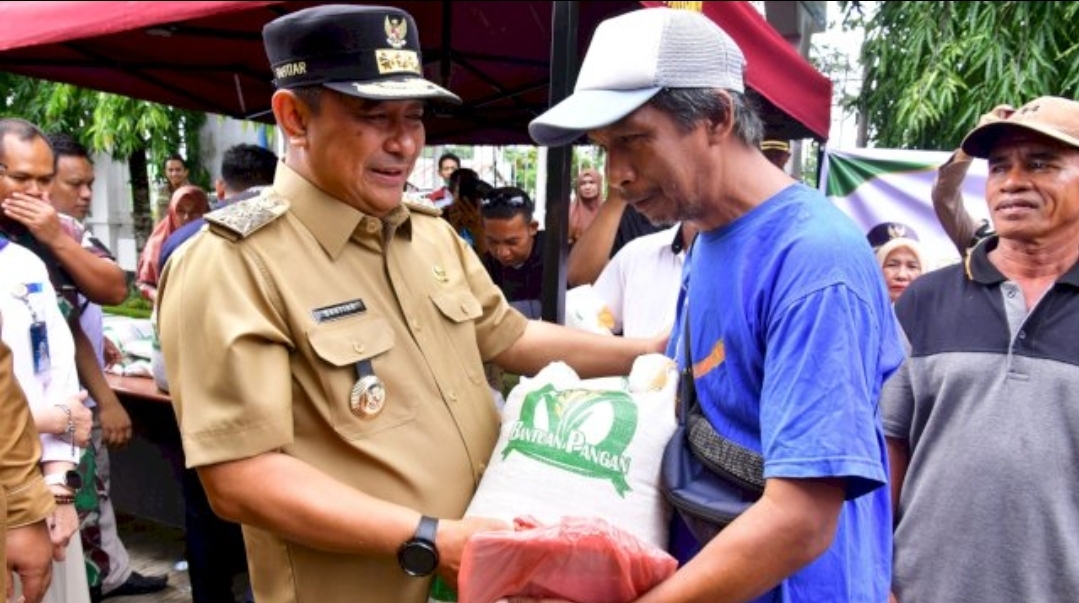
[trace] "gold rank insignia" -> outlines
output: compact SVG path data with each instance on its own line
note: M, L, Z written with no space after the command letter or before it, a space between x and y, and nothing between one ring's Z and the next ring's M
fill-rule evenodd
M234 240L243 239L286 213L289 208L289 202L268 189L258 196L234 203L205 215L206 220L211 226L211 230Z
M417 51L407 50L377 49L375 52L376 62L380 74L387 74L405 72L421 75L423 71ZM427 90L432 84L425 81L411 82L392 82L380 81L376 85L383 85L391 84L399 91L420 90ZM362 90L362 83L356 83L357 88ZM368 82L367 86L372 85Z

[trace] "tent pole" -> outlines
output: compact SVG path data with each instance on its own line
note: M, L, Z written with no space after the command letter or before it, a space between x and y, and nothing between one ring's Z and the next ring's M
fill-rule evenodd
M547 157L546 206L545 216L546 244L544 251L544 265L542 300L542 317L545 321L563 324L565 315L566 265L568 242L568 211L570 191L572 144L548 149ZM553 106L571 94L577 75L577 55L578 1L554 1L552 15L552 37L550 70L549 106Z

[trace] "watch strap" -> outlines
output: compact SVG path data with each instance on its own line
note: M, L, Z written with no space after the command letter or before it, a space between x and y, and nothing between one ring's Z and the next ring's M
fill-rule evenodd
M44 476L44 481L46 485L57 485L66 486L66 478L63 472L48 474Z
M438 523L438 519L424 515L421 518L414 536L414 540L422 540L434 546L436 541Z
M53 473L44 476L44 481L47 486L61 486L70 490L71 490L67 483L67 477L66 472Z
M44 476L44 481L47 486L60 486L66 489L69 493L73 494L78 491L81 486L81 477L76 470L68 470L62 472L52 473Z

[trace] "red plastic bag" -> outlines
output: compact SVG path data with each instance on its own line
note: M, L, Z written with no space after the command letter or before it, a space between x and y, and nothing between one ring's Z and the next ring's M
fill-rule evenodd
M668 553L596 517L565 517L558 524L543 526L530 517L515 519L515 530L511 532L483 532L473 535L464 549L459 575L459 603L492 603L500 598L515 595L562 598L582 603L627 603L639 597L675 572L678 562Z

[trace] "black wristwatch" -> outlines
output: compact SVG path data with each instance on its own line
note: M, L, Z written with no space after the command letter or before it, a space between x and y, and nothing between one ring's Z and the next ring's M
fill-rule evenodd
M73 492L77 492L82 486L82 479L80 474L74 470L69 470L62 473L47 474L44 478L46 485L57 485L62 486Z
M438 519L426 516L422 516L414 536L399 547L397 554L399 565L406 574L413 577L423 577L431 575L437 569L439 562L439 556L435 543Z

